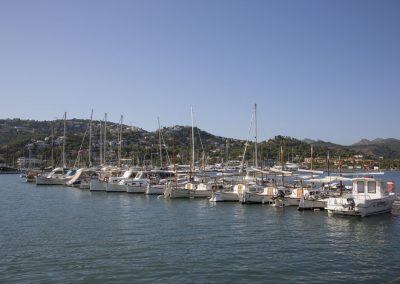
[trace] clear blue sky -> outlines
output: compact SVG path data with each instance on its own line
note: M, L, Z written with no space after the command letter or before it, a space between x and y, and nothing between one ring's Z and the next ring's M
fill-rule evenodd
M333 1L203 0L145 0L141 1L59 0L0 0L0 118L16 118L50 120L62 117L65 110L69 118L89 118L92 107L96 119L101 119L106 111L111 121L118 122L120 115L124 115L126 123L152 131L156 129L158 116L163 126L190 125L190 105L194 108L195 122L200 128L217 135L243 139L247 137L253 104L258 103L258 125L259 141L281 134L301 139L305 138L320 139L342 144L351 144L363 138L391 137L400 138L399 118L400 96L400 1L337 0Z

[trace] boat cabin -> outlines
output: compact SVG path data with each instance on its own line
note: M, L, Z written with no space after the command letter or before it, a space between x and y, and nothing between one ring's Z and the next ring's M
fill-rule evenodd
M371 198L378 198L386 196L390 195L389 194L385 182L381 181L379 181L371 177L365 177L363 178L357 178L353 180L353 188L352 195L355 196L367 196L367 195Z

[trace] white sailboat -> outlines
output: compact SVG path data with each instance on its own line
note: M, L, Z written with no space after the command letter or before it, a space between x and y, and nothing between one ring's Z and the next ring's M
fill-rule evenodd
M186 183L179 185L176 183L170 182L164 191L164 198L188 198L205 197L209 198L212 194L212 188L202 183L194 183L194 175L196 171L195 166L195 157L194 134L194 126L193 113L193 109L191 106L191 113L192 129L191 133L192 145L192 151L191 159L190 172L188 180Z
M47 174L43 175L39 175L35 177L36 183L36 185L66 185L66 181L67 182L74 176L75 172L74 170L68 170L66 167L65 151L66 137L66 111L64 114L64 130L63 134L62 157L62 167L54 169L54 170Z

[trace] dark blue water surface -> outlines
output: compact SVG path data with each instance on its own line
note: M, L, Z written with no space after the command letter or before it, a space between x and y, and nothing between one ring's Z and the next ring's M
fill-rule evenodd
M386 283L400 283L400 243L400 216L396 213L363 218L347 216L330 216L325 211L315 212L301 212L294 208L277 208L267 205L243 205L236 203L224 203L212 204L205 200L166 200L151 196L117 193L92 192L60 186L39 186L25 183L16 175L0 175L0 283L143 283L161 282L172 283ZM385 174L384 179L394 179L400 187L400 173Z

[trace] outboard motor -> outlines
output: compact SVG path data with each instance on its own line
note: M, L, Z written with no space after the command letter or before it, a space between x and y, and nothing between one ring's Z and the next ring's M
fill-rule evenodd
M354 209L355 205L354 199L352 198L347 198L347 201L349 205L349 209L352 210Z

